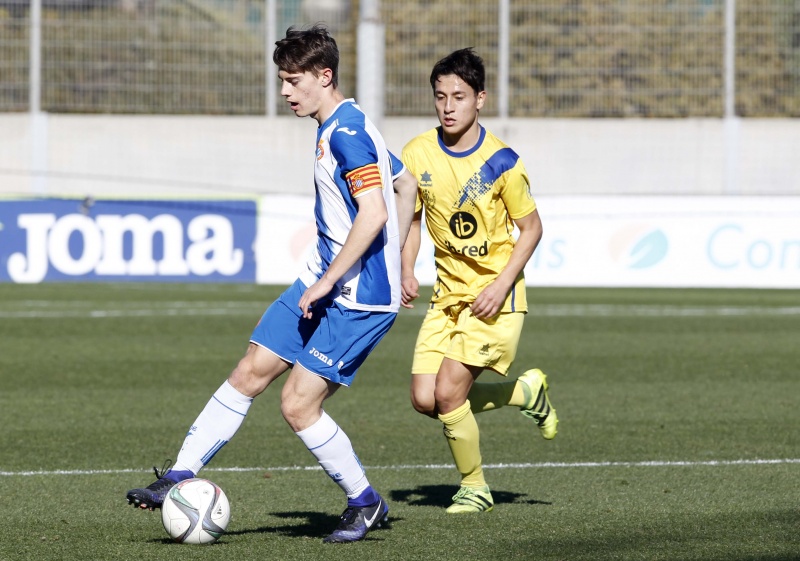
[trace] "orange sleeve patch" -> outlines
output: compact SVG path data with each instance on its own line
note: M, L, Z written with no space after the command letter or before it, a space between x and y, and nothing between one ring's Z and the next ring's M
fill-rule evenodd
M368 191L378 188L382 188L383 186L380 170L377 164L371 164L358 168L346 174L347 185L351 196L356 197Z

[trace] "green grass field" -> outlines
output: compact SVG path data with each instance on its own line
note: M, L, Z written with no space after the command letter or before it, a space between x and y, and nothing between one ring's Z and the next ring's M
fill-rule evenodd
M340 491L320 469L280 416L276 385L258 398L238 435L201 474L225 488L234 514L225 537L211 546L178 545L168 541L157 513L138 511L126 504L125 490L152 482L152 466L176 455L188 427L244 351L252 328L279 288L243 285L50 284L30 286L0 285L0 560L427 560L671 560L800 561L800 291L592 289L529 289L531 306L514 372L537 366L546 371L561 422L557 439L542 441L534 425L511 408L479 415L483 457L497 506L486 515L453 517L443 513L459 481L438 423L413 412L408 399L409 367L421 309L402 312L391 332L361 370L353 388L340 391L325 407L351 438L374 486L390 501L392 529L373 531L365 542L341 546L322 545L321 540L334 526L345 503Z

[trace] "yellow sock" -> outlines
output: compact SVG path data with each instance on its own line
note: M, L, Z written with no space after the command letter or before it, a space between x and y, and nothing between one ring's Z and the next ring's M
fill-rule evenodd
M521 407L526 405L525 394L515 379L510 381L494 383L474 383L468 395L468 399L471 404L471 410L475 414L500 408L507 405Z
M483 473L479 441L479 430L470 406L470 402L468 399L463 405L449 413L438 416L444 425L444 433L454 459L456 466L462 477L461 485L469 487L482 487L486 485Z

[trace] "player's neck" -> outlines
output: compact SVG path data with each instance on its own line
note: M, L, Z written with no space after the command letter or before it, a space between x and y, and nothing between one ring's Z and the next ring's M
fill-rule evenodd
M343 94L338 89L334 88L329 91L325 91L318 111L313 116L318 122L320 126L332 115L336 108L345 98Z

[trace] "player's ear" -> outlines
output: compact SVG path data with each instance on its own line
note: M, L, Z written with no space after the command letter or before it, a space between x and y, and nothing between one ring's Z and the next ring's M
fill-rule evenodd
M483 106L485 101L486 95L486 91L481 91L477 93L477 101L476 105L478 110L482 109Z
M323 87L327 87L332 84L333 72L330 68L326 68L321 71L320 76L320 82Z

